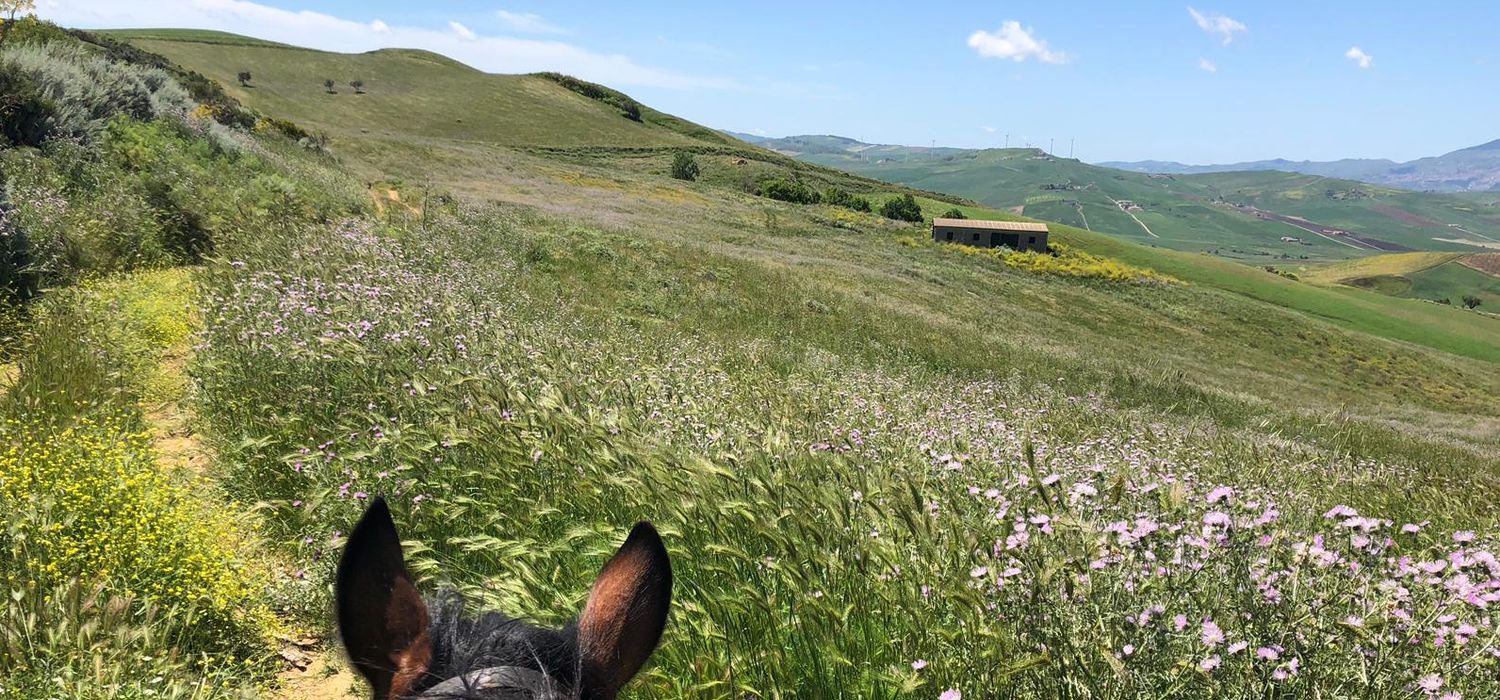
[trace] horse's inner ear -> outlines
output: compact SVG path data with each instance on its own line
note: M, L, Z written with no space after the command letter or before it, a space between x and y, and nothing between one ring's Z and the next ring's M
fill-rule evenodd
M340 633L354 666L371 683L376 700L399 697L408 693L428 669L432 654L432 645L427 633L429 625L428 612L405 567L398 534L385 501L378 497L369 507L350 535L338 567L335 593Z
M582 687L592 697L611 699L643 666L659 642L668 617L672 587L672 575L669 556L656 530L647 522L637 524L621 548L606 564L594 584L578 626L579 646L583 674Z

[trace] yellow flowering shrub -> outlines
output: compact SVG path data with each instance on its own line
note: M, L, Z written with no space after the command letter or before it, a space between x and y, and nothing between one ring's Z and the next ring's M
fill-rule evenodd
M264 577L244 564L234 524L193 498L183 486L173 483L154 463L148 438L132 415L104 411L80 417L62 427L10 417L0 420L0 508L24 517L0 536L0 566L12 590L22 584L43 591L75 579L95 581L114 594L136 596L161 608L193 619L177 635L185 652L205 655L210 664L239 663L245 658L261 655L273 618L261 600Z
M1116 282L1141 282L1171 284L1180 284L1178 280L1150 269L1131 265L1112 259L1094 255L1059 243L1053 243L1050 252L1016 251L1006 248L981 248L955 244L943 244L966 255L987 257L997 260L1010 267L1037 273L1071 277L1099 279Z

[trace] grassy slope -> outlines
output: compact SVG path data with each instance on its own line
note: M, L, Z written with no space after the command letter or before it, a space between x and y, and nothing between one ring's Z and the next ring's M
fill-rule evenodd
M644 124L625 118L613 107L572 92L541 77L486 74L439 55L415 50L384 50L361 54L339 54L286 47L190 32L184 40L175 33L153 30L111 33L201 72L224 85L230 94L269 113L298 122L308 128L336 134L357 133L373 139L408 137L482 142L513 146L578 146L626 144L644 146L687 145L701 140L653 122L649 113ZM251 70L254 78L249 87L241 87L234 78L240 70ZM347 83L355 78L365 81L367 94L357 96ZM322 84L327 77L337 81L337 94L328 94Z
M141 39L139 43L217 79L253 107L335 133L335 150L370 176L435 182L472 196L524 203L551 212L780 269L795 269L850 288L886 289L904 308L928 315L947 305L932 294L960 293L967 299L1003 294L986 282L974 289L945 290L959 270L939 266L919 271L907 253L883 243L872 249L869 237L819 234L839 209L786 207L719 187L786 170L775 157L739 164L736 154L703 156L704 182L692 186L663 178L672 144L707 146L663 125L630 123L611 109L537 78L483 74L435 57L398 50L351 56L295 49ZM1118 354L1123 365L1193 367L1196 382L1230 392L1248 384L1269 401L1277 391L1306 393L1315 404L1336 405L1342 396L1366 393L1365 380L1393 385L1431 379L1446 387L1470 384L1490 366L1436 355L1409 346L1384 344L1310 321L1308 346L1279 337L1278 329L1240 328L1288 308L1343 327L1492 362L1500 360L1500 324L1474 322L1474 316L1415 302L1395 304L1373 293L1336 293L1207 256L1174 253L1076 229L1060 228L1057 240L1188 280L1193 286L1164 293L1163 304L1192 311L1200 319L1167 331L1159 315L1120 291L1007 275L1004 282L1046 302L1023 314L1024 324L1004 323L990 342L1051 348L1064 356L1101 345ZM1372 356L1390 351L1412 360L1396 373L1376 379L1349 372L1318 350L1318 343L1333 338ZM316 75L365 75L370 95L324 95ZM958 324L995 325L981 313L949 308L939 314ZM255 89L234 87L233 74L246 68L256 74ZM877 232L885 225L870 217L854 228ZM973 216L1005 217L980 207L963 207ZM952 204L924 198L928 214ZM836 180L838 174L803 170L803 176ZM571 148L563 152L531 153L537 145ZM1248 343L1266 352L1259 360L1241 346ZM1452 366L1457 375L1415 368ZM1285 368L1296 368L1297 381L1285 384ZM936 285L912 289L912 278ZM1465 411L1483 402L1463 398ZM487 91L481 102L464 99Z
M1435 240L1439 238L1474 238L1446 226L1453 223L1483 235L1500 236L1493 206L1467 198L1410 192L1333 179L1269 172L1158 177L1097 167L1068 159L1039 157L1042 152L1030 149L959 151L912 149L895 152L877 149L856 153L809 152L799 158L898 183L967 196L997 207L1027 206L1026 214L1074 225L1083 223L1072 203L1081 205L1092 229L1189 252L1212 249L1227 257L1255 261L1286 256L1298 259L1345 259L1370 253L1299 231L1286 224L1262 220L1211 202L1219 200L1245 204L1346 229L1420 250L1474 250L1468 246ZM1155 234L1154 238L1109 200L1134 200L1145 209L1135 214ZM1044 185L1075 185L1073 190L1043 190ZM1339 198L1354 190L1372 195L1355 199ZM1284 243L1278 239L1288 235L1304 239L1303 243Z

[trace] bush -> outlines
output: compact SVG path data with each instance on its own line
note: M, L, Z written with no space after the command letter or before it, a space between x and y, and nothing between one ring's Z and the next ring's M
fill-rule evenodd
M576 93L588 98L609 104L621 110L622 115L629 119L639 122L642 120L640 104L626 95L606 87L563 74L554 72L542 72L534 75L556 83Z
M248 71L241 71L237 73L237 80L241 86L248 86L252 79L252 74Z
M693 181L697 179L701 171L692 154L685 151L680 151L675 154L671 167L671 176L677 179L689 181Z
M775 178L761 181L757 188L757 194L762 197L799 204L816 204L821 202L822 196L815 190L797 181Z
M830 188L823 194L823 201L828 204L848 208L856 211L869 212L873 210L868 199L854 195L847 191L840 188Z
M1462 300L1463 306L1467 309L1474 309L1478 307L1482 304L1482 300L1478 297L1473 295L1463 295Z
M879 212L886 218L917 223L923 221L923 214L920 206L911 194L907 194L900 197L895 197L886 201Z
M118 63L93 53L81 45L54 43L7 46L0 54L0 73L9 74L8 80L31 93L21 96L18 109L30 115L23 129L27 130L27 140L34 144L53 138L94 139L111 119L121 115L143 120L173 115L184 116L193 105L187 94L163 71Z
M55 110L53 103L45 97L33 77L0 62L0 147L14 145L39 146L49 133L52 115Z
M968 217L959 209L955 207L950 209L942 215L943 218L958 219L967 219Z

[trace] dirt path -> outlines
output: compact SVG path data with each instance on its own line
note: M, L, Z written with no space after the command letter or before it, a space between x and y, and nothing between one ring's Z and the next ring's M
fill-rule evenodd
M1132 212L1120 206L1119 201L1105 195L1115 206L1132 218L1147 234L1154 238L1161 238L1156 234L1142 221Z
M214 489L209 468L214 462L211 448L197 435L191 396L191 381L186 371L192 356L191 339L163 350L152 384L158 388L154 395L143 401L142 409L147 422L152 446L159 466L169 473L184 474L190 479L201 483L204 490ZM267 697L283 700L343 700L357 697L362 688L344 661L341 652L313 638L278 639L279 655L285 668L278 676L277 689L268 692Z
M1085 229L1086 230L1092 231L1086 216L1082 202L1075 204Z

